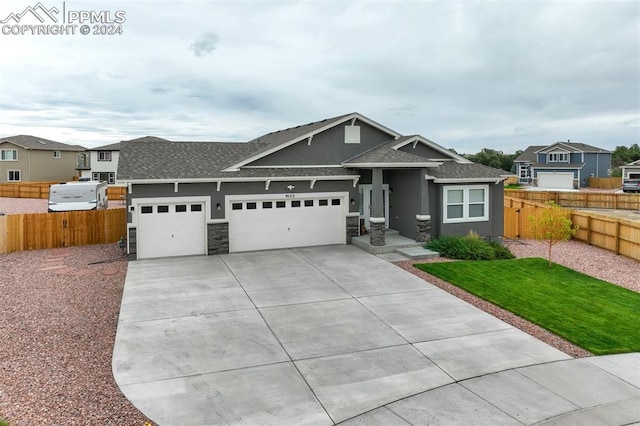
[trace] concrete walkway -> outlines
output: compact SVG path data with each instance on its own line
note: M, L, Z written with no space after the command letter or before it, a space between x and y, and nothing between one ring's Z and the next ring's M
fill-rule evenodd
M161 425L245 424L250 425L332 425L343 421L345 425L470 424L591 424L622 425L640 421L640 353L572 360L561 352L379 258L352 246L332 246L212 256L165 259L131 262L127 274L113 356L113 375L124 394L149 418Z

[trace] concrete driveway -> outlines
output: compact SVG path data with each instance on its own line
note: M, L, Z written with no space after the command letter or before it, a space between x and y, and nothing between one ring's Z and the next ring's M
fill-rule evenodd
M330 246L212 256L148 260L129 263L113 356L113 374L123 393L148 417L161 425L245 424L250 425L330 425L344 421L348 424L531 424L544 421L550 424L583 424L586 418L593 424L627 424L640 420L640 353L576 360L379 258L352 246Z

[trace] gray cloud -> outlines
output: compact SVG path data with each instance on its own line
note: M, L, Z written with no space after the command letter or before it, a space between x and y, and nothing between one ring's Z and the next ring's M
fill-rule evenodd
M201 36L190 45L190 49L197 58L206 54L210 54L212 51L216 49L220 39L219 35L213 32L207 32Z

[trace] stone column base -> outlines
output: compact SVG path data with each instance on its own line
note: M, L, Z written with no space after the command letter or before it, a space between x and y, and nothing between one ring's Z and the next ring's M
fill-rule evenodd
M416 242L429 242L431 239L431 219L430 215L416 215L417 225Z
M369 230L370 238L370 244L373 246L385 246L385 218L370 218L370 232Z

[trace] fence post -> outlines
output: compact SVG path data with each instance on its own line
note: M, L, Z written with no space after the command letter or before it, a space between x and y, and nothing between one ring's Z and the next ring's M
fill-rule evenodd
M620 224L619 220L615 220L615 230L614 234L615 242L615 254L619 256L620 238Z

